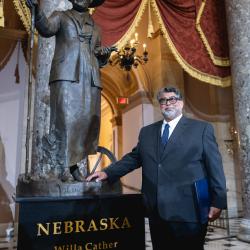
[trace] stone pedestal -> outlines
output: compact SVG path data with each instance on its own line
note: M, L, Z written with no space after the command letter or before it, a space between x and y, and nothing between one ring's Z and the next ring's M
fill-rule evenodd
M20 175L18 181L16 191L16 195L17 199L25 198L40 197L40 198L45 197L56 197L56 198L81 196L88 195L115 194L122 194L122 189L121 185L119 181L111 185L107 182L97 182L93 181L89 182L85 181L81 182L73 181L68 182L64 182L59 179L55 178L28 178L24 175Z
M26 198L18 199L19 209L18 242L17 247L18 250L30 249L28 250L39 250L50 249L57 250L61 249L68 250L107 249L126 250L130 249L145 250L145 235L143 206L141 194L121 194L119 195L93 195L81 197L55 198L50 197L46 198Z

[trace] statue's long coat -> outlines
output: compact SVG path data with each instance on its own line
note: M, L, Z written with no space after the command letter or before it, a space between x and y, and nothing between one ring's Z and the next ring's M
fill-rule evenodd
M44 144L47 160L51 160L54 166L63 167L68 167L74 165L88 155L95 153L99 138L100 122L100 111L101 85L99 68L107 62L99 60L96 54L100 48L100 36L98 28L88 13L81 14L73 9L65 11L55 12L47 19L43 12L39 12L36 18L36 27L39 33L44 37L48 37L55 36L56 41L55 46L55 50L50 73L50 106L51 110L50 123L50 133L44 140Z

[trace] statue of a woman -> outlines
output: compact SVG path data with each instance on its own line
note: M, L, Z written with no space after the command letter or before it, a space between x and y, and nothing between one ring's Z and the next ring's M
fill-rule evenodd
M51 112L50 121L50 130L49 135L45 137L43 143L46 153L46 160L50 162L54 168L60 169L59 178L63 181L82 181L83 179L76 164L86 157L90 154L95 154L98 144L100 125L101 87L99 68L106 64L111 53L116 48L112 47L108 48L101 47L100 33L98 28L88 12L88 8L96 7L102 4L105 0L69 0L72 4L72 9L64 11L54 11L48 19L38 5L37 0L27 0L27 6L30 8L35 7L35 25L40 35L44 37L50 37L55 36L55 51L51 67L49 84L50 90L50 108Z

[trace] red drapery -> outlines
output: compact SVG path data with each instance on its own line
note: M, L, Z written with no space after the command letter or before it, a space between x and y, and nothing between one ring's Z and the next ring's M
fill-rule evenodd
M102 33L102 41L103 45L112 45L119 41L122 37L128 30L132 24L136 16L141 4L142 0L106 0L103 5L95 9L93 16L94 19L101 29Z
M224 15L223 0L210 0L206 1L198 0L156 0L157 5L166 30L171 40L179 55L179 60L183 60L183 64L185 64L190 73L195 72L194 73L200 74L200 80L202 80L202 75L205 78L210 76L216 78L224 78L230 75L230 66L224 66L224 67L215 65L210 56L204 42L201 38L201 36L196 28L196 22L202 2L205 3L204 10L201 17L201 27L205 35L204 39L207 40L207 44L210 45L212 51L218 56L228 57L228 50L226 36L225 30L226 32L225 22L218 19ZM213 11L220 15L215 18L216 14ZM221 13L220 14L216 8L220 9Z
M103 45L108 46L115 44L123 37L127 35L131 35L131 28L138 17L138 11L142 12L140 7L146 2L151 4L157 16L166 39L171 49L177 60L188 73L199 80L225 87L230 85L230 69L225 12L224 5L224 0L149 0L148 2L144 0L106 0L103 5L97 8L93 15L94 20L100 27L102 31L102 41Z
M204 11L203 11L200 24L203 31L208 41L215 56L216 57L225 58L229 58L228 37L226 25L226 19L224 5L224 1L222 0L209 0L205 2L205 4Z

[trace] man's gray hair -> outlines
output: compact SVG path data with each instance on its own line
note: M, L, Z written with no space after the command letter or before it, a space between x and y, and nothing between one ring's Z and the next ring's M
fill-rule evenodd
M180 90L174 87L165 87L163 88L162 88L158 91L157 96L157 98L158 102L161 98L162 94L167 93L168 93L172 92L176 94L177 98L179 98L181 101L182 99L183 98L181 93Z

